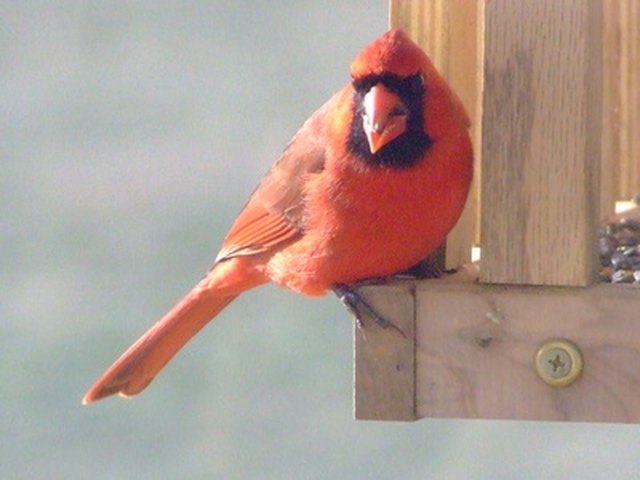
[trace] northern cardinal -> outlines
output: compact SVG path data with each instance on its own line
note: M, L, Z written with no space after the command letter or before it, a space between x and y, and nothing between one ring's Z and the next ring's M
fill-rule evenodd
M320 296L332 289L352 311L371 314L384 326L391 324L378 317L352 287L362 280L389 276L417 264L438 247L457 220L465 204L472 176L472 149L468 130L470 122L459 100L423 52L402 30L390 30L365 48L351 64L351 82L332 97L305 122L247 202L228 233L212 268L203 279L109 368L88 391L82 401L86 404L113 394L132 396L144 389L180 348L238 295L269 280L305 295Z

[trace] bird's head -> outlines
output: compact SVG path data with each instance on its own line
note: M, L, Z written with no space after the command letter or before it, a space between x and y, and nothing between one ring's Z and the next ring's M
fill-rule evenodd
M409 167L424 155L432 142L424 127L425 114L426 76L430 63L423 51L401 30L395 29L389 31L364 49L353 62L351 68L353 95L353 113L348 144L348 149L368 163L399 167Z

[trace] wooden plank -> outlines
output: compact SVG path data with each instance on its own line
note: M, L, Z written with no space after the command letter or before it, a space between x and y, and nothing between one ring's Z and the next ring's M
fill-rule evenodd
M415 367L415 312L413 284L407 282L396 285L390 285L383 288L373 287L365 287L360 290L380 315L392 321L407 335L406 339L394 329L382 329L370 320L362 328L354 327L354 418L365 420L416 420Z
M615 182L615 195L617 200L627 200L640 191L640 113L640 3L636 0L603 1L604 79L603 120L603 154L606 160L611 158L613 182Z
M463 102L472 122L471 132L476 154L476 172L479 172L481 85L482 50L479 46L482 17L483 0L390 0L390 27L401 28L425 50L440 73L446 78ZM470 261L471 246L478 241L477 230L479 207L479 193L477 180L473 183L467 205L459 222L447 238L446 251L446 265L450 268Z
M390 286L373 286L363 289L365 296L388 318L405 328L411 328L413 307L417 316L415 338L403 339L396 333L368 324L363 331L356 331L355 356L355 415L356 419L409 420L423 417L640 423L640 321L636 313L640 310L640 287L603 284L588 287L529 287L480 284L476 281L455 279L397 283ZM582 352L584 363L582 375L568 387L553 387L543 382L536 372L533 358L542 342L559 337L571 340ZM409 377L415 354L415 380Z
M620 106L621 112L621 149L620 156L622 160L620 176L621 189L625 200L640 191L640 139L638 133L640 130L640 3L634 0L630 0L622 4L620 25L621 29L621 94Z
M599 222L601 122L601 2L597 0L531 0L515 2L511 0L493 0L485 5L485 48L482 159L482 281L492 283L560 285L588 285L597 279L597 227Z
M615 422L640 422L640 319L640 290L633 286L596 285L588 288L530 287L496 286L425 281L417 286L417 413L419 417L437 417ZM549 386L538 377L534 368L534 357L538 348L545 340L563 336L576 343L583 355L585 365L582 376L570 386L561 388Z
M614 212L615 200L629 199L623 196L620 181L621 163L625 161L621 154L620 142L621 132L621 117L620 113L622 96L621 85L621 25L620 6L628 0L604 2L603 7L603 99L602 122L602 157L601 180L601 218L609 218Z

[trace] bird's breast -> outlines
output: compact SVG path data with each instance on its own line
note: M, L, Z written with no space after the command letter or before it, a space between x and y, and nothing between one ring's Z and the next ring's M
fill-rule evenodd
M408 268L423 259L438 247L457 220L465 203L471 177L471 156L470 143L466 148L464 142L446 155L435 147L425 159L410 169L367 167L346 163L328 164L324 170L310 178L305 187L305 232L302 237L273 256L268 267L268 273L272 280L304 294L319 295L336 283L351 283L368 278L386 276Z

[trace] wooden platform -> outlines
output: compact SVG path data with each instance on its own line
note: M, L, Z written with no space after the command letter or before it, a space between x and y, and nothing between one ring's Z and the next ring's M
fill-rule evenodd
M355 418L373 420L412 420L427 417L581 421L594 422L640 422L640 286L598 284L590 287L530 287L499 285L482 285L467 278L463 280L434 280L400 282L390 286L364 287L363 293L379 311L396 321L411 336L406 340L393 330L383 330L373 324L362 330L355 329ZM536 372L534 361L537 350L544 341L556 338L567 338L578 346L584 358L584 369L580 378L567 387L553 387L545 383Z

